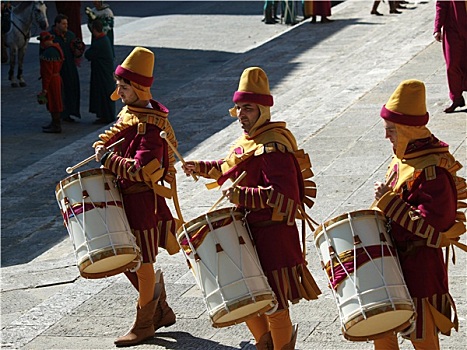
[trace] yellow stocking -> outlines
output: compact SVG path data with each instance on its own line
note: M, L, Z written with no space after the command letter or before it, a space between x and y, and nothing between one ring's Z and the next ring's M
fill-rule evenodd
M274 348L276 350L282 349L284 345L288 344L291 340L293 331L292 323L290 317L289 310L287 309L285 310L278 311L270 315L266 317L268 317L271 334L273 340Z
M269 327L268 320L265 314L263 314L262 316L249 318L246 322L247 325L250 331L253 335L257 343L260 341L261 337L269 331Z
M435 322L432 314L430 310L430 306L427 301L424 303L425 323L425 335L423 341L412 341L413 346L417 350L440 350L439 339L438 334L435 328Z
M399 350L398 340L397 335L393 334L392 334L383 338L377 339L374 340L374 349L377 350Z
M139 292L139 296L138 303L140 308L141 308L153 300L154 296L155 280L154 268L152 263L143 263L139 269L136 272L138 279Z

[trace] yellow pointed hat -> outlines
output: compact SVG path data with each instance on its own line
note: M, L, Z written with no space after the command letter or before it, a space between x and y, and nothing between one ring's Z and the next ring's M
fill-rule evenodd
M146 48L142 47L135 47L131 53L127 57L122 64L116 67L115 74L130 81L133 88L140 99L147 100L152 98L150 91L150 88L154 80L153 75L155 57L153 52ZM119 99L116 89L111 97L114 101Z
M398 158L402 159L405 153L407 146L411 141L428 137L431 135L430 130L425 126L428 122L429 118L429 114L426 108L426 92L424 83L418 80L410 79L401 82L391 96L386 104L382 108L380 114L382 118L395 124L397 135L397 144L394 151Z
M233 102L250 102L265 106L273 106L273 98L270 93L269 82L266 74L260 67L251 67L244 70L240 79L238 88L233 97Z
M409 79L401 82L397 88L393 93L386 104L382 108L381 113L381 117L394 123L412 126L420 126L428 124L429 115L426 108L426 97L425 86L423 82L415 79Z

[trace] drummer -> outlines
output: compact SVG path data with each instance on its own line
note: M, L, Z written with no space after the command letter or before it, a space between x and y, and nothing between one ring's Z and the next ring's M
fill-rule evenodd
M463 221L456 221L456 213L458 202L456 183L465 193L465 182L456 176L456 171L462 167L449 152L448 145L436 138L426 126L429 116L426 108L424 83L417 80L406 80L401 83L381 110L386 138L392 143L394 155L387 174L387 179L394 178L389 184L376 183L374 189L376 205L388 217L391 224L391 233L395 243L406 283L416 308L416 316L415 328L402 336L411 340L415 349L440 349L438 334L450 335L451 329L458 330L458 321L454 302L448 288L447 266L443 259L442 247L452 243L447 237L455 237L466 231ZM397 336L393 334L385 338L373 341L375 349L399 349Z
M136 47L115 71L116 89L110 97L114 100L120 99L125 104L115 125L100 136L100 140L94 144L96 158L103 166L116 174L123 199L125 211L131 228L142 254L142 263L136 274L129 272L125 273L139 293L135 322L127 334L114 341L117 346L126 346L138 344L146 339L154 337L155 330L161 327L167 327L175 323L176 318L174 313L167 303L163 279L159 269L155 275L153 264L157 261L158 246L167 249L171 255L180 250L174 235L177 230L177 220L172 215L163 195L173 196L175 189L175 158L166 141L159 136L163 129L172 143L176 145L175 136L168 119L168 109L159 102L153 100L150 90L153 81L154 55L152 51L142 47ZM105 147L122 138L125 140L112 152ZM171 188L163 187L162 181L166 182ZM178 203L174 203L180 219Z
M256 340L258 349L294 349L297 335L297 326L293 327L289 312L289 302L296 303L301 299L317 299L320 291L307 267L301 249L295 218L303 196L303 179L293 152L297 150L297 145L294 137L283 122L271 122L270 109L273 102L266 73L260 67L252 67L244 70L241 76L238 88L233 97L234 106L230 111L231 116L237 118L244 132L236 141L226 158L216 161L186 161L182 168L187 175L195 173L204 177L215 179L217 185L221 185L228 179L235 179L245 170L247 174L237 187L224 190L226 197L246 214L262 267L270 285L278 300L278 310L269 312L258 317L254 316L245 322Z

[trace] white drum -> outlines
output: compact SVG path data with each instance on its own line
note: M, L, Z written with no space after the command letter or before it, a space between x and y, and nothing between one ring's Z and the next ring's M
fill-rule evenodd
M415 309L407 287L397 258L397 254L386 228L386 219L381 212L373 210L361 210L341 215L330 220L319 226L314 235L315 244L318 249L325 272L338 307L344 337L349 340L356 341L365 341L383 337L390 333L404 330L412 324L415 314Z
M115 183L115 177L109 170L101 168L77 173L62 180L56 187L56 198L62 214L67 229L74 247L77 263L81 276L88 278L101 278L114 275L136 267L140 261L139 249L130 228L123 206L121 195Z
M224 208L203 215L183 225L177 232L177 239L187 260L189 266L204 297L208 312L214 327L225 327L242 322L254 315L260 315L274 308L277 303L274 293L270 287L261 267L255 248L252 242L242 214L232 208Z

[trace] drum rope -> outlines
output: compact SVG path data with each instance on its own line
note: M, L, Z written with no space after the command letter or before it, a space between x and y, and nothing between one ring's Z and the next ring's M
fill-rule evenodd
M337 292L334 288L330 288L332 292L334 301L335 301L342 327L345 328L344 320L345 314L344 316L343 312L339 306ZM325 237L328 244L328 247L332 247L332 243L327 231L326 225L323 225L323 234ZM330 278L335 279L334 271L331 267L331 273L331 278L327 272L326 274L330 287L332 284L332 280ZM343 268L347 275L348 273L345 268L344 266ZM318 250L320 256L322 252ZM330 259L332 262L332 258L330 255ZM323 257L321 256L322 261ZM336 258L339 260L339 257ZM324 270L324 266L323 264L323 268Z
M353 248L354 250L354 267L355 265L354 279L350 278L350 275L349 277L352 282L357 293L356 297L361 311L362 316L363 314L364 319L368 319L365 311L364 310L360 293L358 293L358 289L356 284L357 274L358 269L357 268L357 251L356 253L357 245L355 239L356 236L352 222L352 217L350 212L348 212L347 215L350 229L351 229L352 236L354 244ZM366 253L368 254L368 253L364 247L363 247Z
M410 295L410 293L406 284L405 281L400 264L397 249L394 249L395 253L395 255L392 254L392 250L390 248L389 251L391 256L394 260L398 268L397 269L398 277L403 281L402 285L404 288L406 295ZM374 210L375 219L378 227L378 231L383 233L386 232L389 239L390 240L386 239L386 244L388 247L391 245L395 247L394 242L393 244L391 233L390 235L391 229L391 224L389 220L385 225L386 229L381 230L380 223L378 219L378 212ZM415 306L412 298L409 298L412 306L415 311ZM395 308L394 304L392 308ZM384 278L385 284L386 282ZM391 302L392 304L392 300L391 298Z
M121 222L123 222L125 227L125 231L129 233L129 237L135 253L139 258L138 265L134 268L134 272L139 269L142 260L141 251L139 247L136 242L136 238L133 234L126 215L123 198L122 197L121 203L122 201L122 210L117 212L119 216ZM113 185L120 197L121 196L121 192L116 181L106 178L104 170L102 170L104 182L106 183L109 189L109 193L113 203L117 203L120 198L116 198L115 193L111 190ZM112 245L113 248L113 242Z

